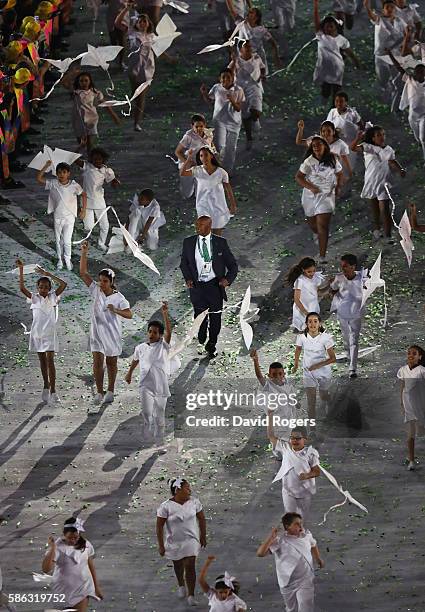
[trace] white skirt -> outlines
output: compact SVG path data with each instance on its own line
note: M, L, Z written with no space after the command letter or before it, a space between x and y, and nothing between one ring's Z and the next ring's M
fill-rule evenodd
M194 556L198 556L201 547L199 541L193 538L181 543L176 543L170 547L165 547L165 557L170 560L177 561L182 559L186 557Z
M333 213L335 210L335 198L334 193L328 194L318 193L320 194L314 194L308 189L304 188L302 194L302 199L301 201L306 217L312 217L318 214L329 213Z
M320 368L311 372L305 368L303 371L303 388L318 388L321 390L326 390L330 387L332 379L332 375L330 366L325 366L322 368Z
M59 348L57 335L56 330L51 335L43 337L37 337L31 329L29 343L29 350L40 353L48 352L49 351L58 352Z

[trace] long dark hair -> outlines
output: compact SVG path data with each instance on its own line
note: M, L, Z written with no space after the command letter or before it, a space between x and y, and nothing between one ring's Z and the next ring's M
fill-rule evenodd
M415 344L408 346L408 350L413 349L414 349L419 353L421 365L424 365L425 357L425 350L420 346Z
M209 147L203 147L201 148L200 148L196 155L196 163L198 166L202 165L202 162L200 158L200 154L202 150L208 151L211 155L211 163L216 167L221 167L220 163L219 162L214 154Z
M321 131L323 127L329 127L333 130L334 138L337 140L341 138L340 134L340 130L337 128L333 122L329 120L326 120L321 123L320 127L320 131Z
M310 144L305 155L304 160L311 156L315 157L314 156L313 151L313 142L316 140L320 140L324 144L325 148L325 152L320 161L322 163L327 166L334 168L336 167L336 159L335 155L331 153L329 145L325 139L320 136L313 136Z
M73 84L73 89L76 90L80 89L79 85L79 81L81 77L89 77L90 81L90 89L92 89L96 94L98 91L95 87L93 79L91 73L87 71L83 71L78 74L75 78Z
M385 130L381 126L375 125L370 127L365 131L365 133L363 137L363 142L367 143L368 144L374 144L373 141L374 136L379 132Z
M115 284L115 275L112 275L110 270L109 268L105 268L101 270L100 270L98 274L98 276L103 276L109 279L111 284L111 288L115 291L117 291L117 288Z
M71 517L71 518L66 520L63 529L63 533L65 534L68 532L78 532L78 530L75 525L76 521L75 517ZM77 542L75 546L73 547L77 550L81 550L84 551L86 547L86 541L84 537L80 534Z
M306 337L308 334L308 321L311 316L316 316L321 324L322 320L322 319L319 313L314 312L310 312L306 315L305 322L306 327L303 333ZM325 331L323 325L319 325L319 332L322 333Z
M305 269L312 267L316 267L316 263L315 260L309 257L304 257L296 264L291 268L285 278L284 284L287 286L291 286L301 275Z

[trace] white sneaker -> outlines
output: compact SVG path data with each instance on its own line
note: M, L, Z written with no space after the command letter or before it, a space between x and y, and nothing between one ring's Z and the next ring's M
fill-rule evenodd
M98 248L104 253L106 253L108 251L108 247L103 243L98 243Z
M53 393L51 394L50 395L49 401L48 403L53 406L57 405L61 403L61 401L57 393Z
M410 461L408 464L408 468L406 468L410 471L416 470L415 469L415 465L414 461Z
M63 269L63 265L62 261L58 261L57 264L56 268L57 270L61 270Z
M205 352L205 348L204 344L198 343L197 349L197 353L200 355L203 355Z
M66 263L66 267L68 271L71 271L73 269L73 265L71 261L69 260L64 263Z
M380 240L383 236L383 234L381 230L379 230L375 229L373 232L373 238L376 240Z
M107 391L107 392L103 398L103 403L108 404L108 403L112 403L114 400L114 393L110 391Z
M48 403L50 396L50 390L48 389L43 389L42 395L41 397L43 402Z
M94 398L93 403L93 404L98 406L102 404L104 399L104 395L100 393L97 393Z
M177 595L179 599L183 599L186 598L187 593L186 592L186 587L184 586L179 586L178 590L177 591Z
M198 603L193 596L189 596L187 599L187 602L189 606L193 606L194 607L198 605Z
M135 124L134 129L134 131L139 132L143 131L142 130L142 128L140 124Z

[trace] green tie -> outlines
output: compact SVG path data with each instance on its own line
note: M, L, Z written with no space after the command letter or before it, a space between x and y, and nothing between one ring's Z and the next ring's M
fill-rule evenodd
M210 254L206 243L206 238L203 238L202 241L202 256L205 262L210 262L211 260Z

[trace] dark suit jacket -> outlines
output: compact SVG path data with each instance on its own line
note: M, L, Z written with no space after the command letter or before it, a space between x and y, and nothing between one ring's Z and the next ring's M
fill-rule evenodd
M218 279L226 278L230 286L238 274L238 265L228 245L226 239L213 234L211 237L212 259L212 268ZM180 267L185 281L192 280L195 288L199 285L198 280L198 272L195 257L195 251L197 244L198 234L184 239ZM222 287L223 298L227 300L226 291Z

